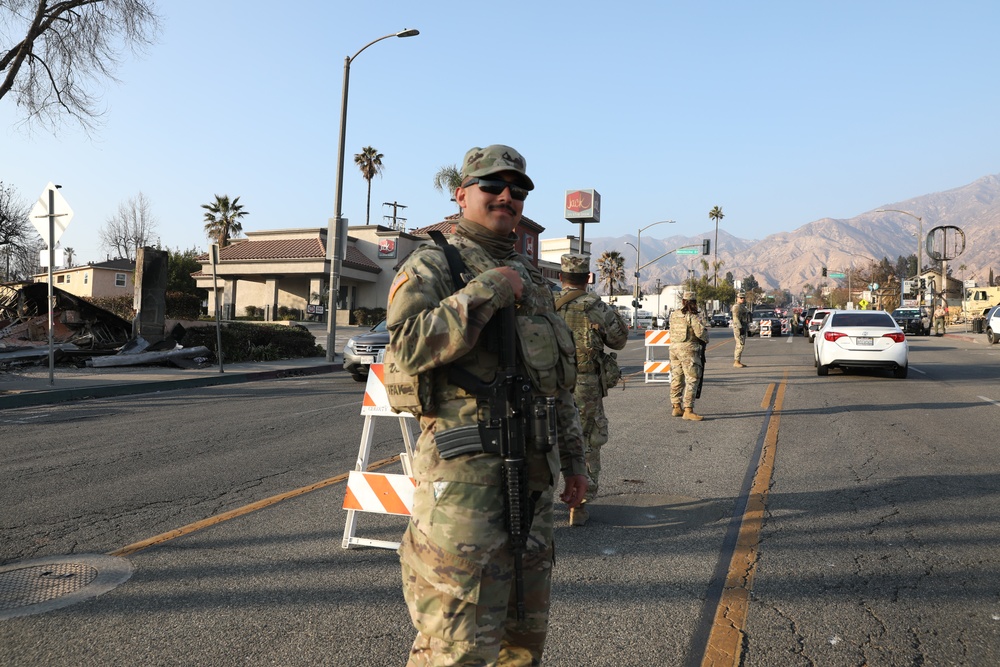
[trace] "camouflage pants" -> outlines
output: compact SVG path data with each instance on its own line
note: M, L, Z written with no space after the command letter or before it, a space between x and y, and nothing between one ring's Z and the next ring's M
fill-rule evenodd
M608 421L603 406L603 394L596 375L591 378L580 375L574 393L574 400L579 412L583 434L589 483L585 501L590 502L597 496L601 466L601 448L609 439Z
M400 546L404 598L418 633L410 652L408 667L435 666L539 665L547 631L553 552L553 492L551 488L538 499L523 565L526 621L517 622L513 559L505 527L503 494L500 487L456 482L420 483L415 492L412 518Z
M935 335L943 335L946 331L945 317L934 317L934 323Z
M700 356L700 347L677 344L672 344L669 351L671 376L670 395L672 404L680 404L685 408L693 408L696 393L703 374L703 369Z
M738 328L734 330L735 345L734 358L734 362L741 362L741 358L744 348L746 340L746 335L741 335Z

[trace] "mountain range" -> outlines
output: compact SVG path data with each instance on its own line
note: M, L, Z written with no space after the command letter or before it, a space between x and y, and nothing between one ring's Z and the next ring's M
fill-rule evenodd
M948 263L950 275L960 279L975 279L980 286L988 284L991 267L1000 266L995 246L997 232L1000 228L1000 174L983 177L967 185L950 190L886 204L848 219L823 218L803 225L794 231L772 234L760 240L741 239L727 232L723 220L718 229L720 277L731 271L737 280L752 275L764 289L782 288L799 295L807 283L816 286L837 281L822 277L823 267L832 272L846 272L849 268L866 266L884 257L894 264L898 257L917 254L918 231L921 227L925 240L933 228L952 225L964 232L965 246L963 253ZM689 277L691 268L699 278L702 274L701 259L714 260L714 251L708 257L670 254L641 269L641 283L644 293L653 293L658 279L662 285L680 284ZM642 237L640 262L644 264L681 246L701 243L704 238L715 239L715 223L709 220L710 228L696 236L676 235L664 238ZM616 237L588 238L594 258L609 250L616 250L624 256L628 286L634 285L635 249L625 244L638 245L635 234ZM925 242L921 248L924 269L932 269L938 266L928 256ZM881 212L877 209L894 209L911 213Z

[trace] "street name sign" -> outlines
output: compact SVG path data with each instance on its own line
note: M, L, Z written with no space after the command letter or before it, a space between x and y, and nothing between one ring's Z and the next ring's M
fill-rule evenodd
M676 251L676 255L697 255L701 252L699 248L681 248Z
M830 272L829 271L828 276L832 278L836 278L841 279L846 277L846 274L841 272Z

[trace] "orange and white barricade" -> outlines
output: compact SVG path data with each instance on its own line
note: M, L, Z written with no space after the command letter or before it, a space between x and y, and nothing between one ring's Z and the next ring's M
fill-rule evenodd
M663 382L669 383L671 378L669 356L670 334L669 330L646 330L645 335L646 356L644 364L644 375L646 383ZM657 358L657 351L661 358Z
M413 431L416 421L412 414L392 412L384 384L384 364L377 363L370 366L361 412L365 419L358 456L354 470L350 472L343 508L347 511L342 547L346 549L356 545L395 549L399 547L399 543L355 537L357 512L409 515L412 503L414 481L412 475L412 460L416 438ZM399 455L404 474L398 475L367 472L375 425L377 417L392 417L398 420L403 439L405 451Z

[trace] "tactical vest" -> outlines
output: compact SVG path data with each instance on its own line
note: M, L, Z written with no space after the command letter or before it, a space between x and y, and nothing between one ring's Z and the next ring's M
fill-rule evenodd
M557 309L573 333L576 346L577 369L579 373L591 374L599 371L599 355L604 350L604 345L597 330L591 320L589 314L596 301L586 298L587 292L583 290L571 290L561 297L556 303Z

